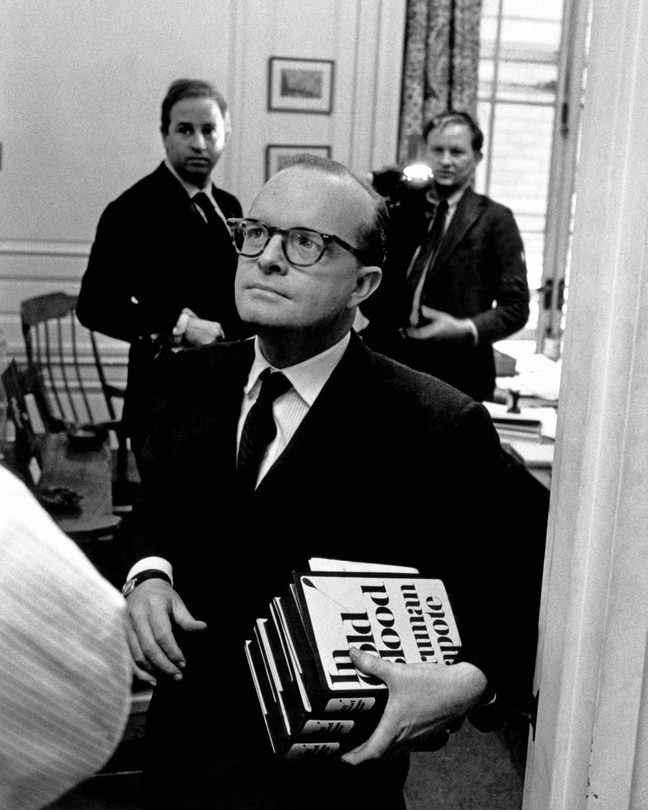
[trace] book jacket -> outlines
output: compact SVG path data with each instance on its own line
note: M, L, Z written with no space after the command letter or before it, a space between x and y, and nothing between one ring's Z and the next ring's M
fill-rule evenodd
M323 690L333 695L337 692L387 690L383 681L357 671L351 660L348 649L353 646L393 663L432 663L451 665L456 658L460 648L460 638L446 590L441 580L425 578L417 575L309 572L294 574L294 592L314 655Z

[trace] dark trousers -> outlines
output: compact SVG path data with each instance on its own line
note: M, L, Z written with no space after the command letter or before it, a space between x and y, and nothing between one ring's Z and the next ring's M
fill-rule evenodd
M375 810L405 810L403 793L409 762L406 756L353 767L327 756L305 762L289 762L272 754L259 707L253 694L239 687L235 693L197 685L189 676L189 666L183 684L161 683L156 687L147 718L144 792L147 805L152 810L325 810L355 810L359 807L371 807Z

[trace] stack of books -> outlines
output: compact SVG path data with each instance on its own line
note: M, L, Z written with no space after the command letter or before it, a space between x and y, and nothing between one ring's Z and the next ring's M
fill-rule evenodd
M493 422L495 427L502 442L508 442L522 438L528 440L542 442L542 423L540 419L513 414L509 414L505 416L493 416Z
M268 615L257 619L250 638L245 641L245 652L272 750L288 760L306 756L340 754L367 739L380 719L389 693L385 683L354 668L348 650L353 646L394 663L453 664L460 649L459 634L445 588L440 580L421 577L414 569L378 565L378 572L372 564L311 560L309 572L293 572L293 580L285 592L271 600ZM338 570L321 570L321 566L337 566Z

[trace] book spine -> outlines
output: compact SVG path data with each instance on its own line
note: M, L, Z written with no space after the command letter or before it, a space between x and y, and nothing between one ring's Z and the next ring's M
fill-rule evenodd
M284 595L275 597L269 605L269 616L257 618L252 638L246 642L245 649L259 704L273 751L289 759L342 752L367 739L379 721L388 697L388 689L382 681L367 675L354 667L348 649L355 646L395 663L453 664L460 649L460 638L446 591L441 581L407 573L363 574L312 572L307 574L294 572L294 581Z
M340 743L333 741L327 740L316 742L299 742L287 743L286 746L282 751L284 758L290 761L301 760L315 756L319 758L323 755L334 755L342 753Z
M273 752L288 759L299 759L311 754L328 754L339 753L352 747L368 737L371 732L355 720L348 719L318 718L304 719L300 726L295 725L288 731L274 684L271 681L271 676L257 638L245 640L245 653L257 695L259 707L262 714L266 730Z
M341 736L354 733L361 719L364 729L377 723L379 715L373 712L336 711L318 712L309 703L309 708L305 707L295 683L290 681L289 668L283 656L283 648L279 641L279 634L273 623L266 619L258 619L253 643L258 651L257 660L263 661L262 676L269 680L268 687L273 696L277 715L281 717L286 733L293 739L318 735L322 737L330 735ZM343 701L336 701L337 705L330 707L338 709Z
M307 695L311 710L319 715L354 716L365 713L381 712L387 700L387 689L382 687L372 690L365 689L361 693L356 689L332 693L326 686L320 676L311 645L292 589L287 595L274 600L279 618L280 630L286 640L286 645L294 656L292 664L296 679L300 679Z
M271 716L270 711L275 699L264 670L265 666L261 658L259 650L252 639L244 641L244 651L257 696L259 706L272 750L276 754L280 754L280 746L276 732L273 726L276 722Z

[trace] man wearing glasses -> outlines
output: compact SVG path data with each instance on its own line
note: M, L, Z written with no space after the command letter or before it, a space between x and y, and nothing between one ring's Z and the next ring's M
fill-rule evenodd
M151 433L143 448L145 492L124 527L133 562L125 588L131 620L130 641L133 658L157 680L147 721L146 793L151 807L303 810L369 807L403 810L408 749L445 730L506 684L505 658L517 643L512 619L497 627L506 596L502 547L484 539L484 525L493 524L496 486L506 469L497 437L485 408L444 384L370 351L352 331L356 310L380 284L385 202L339 163L305 155L267 181L252 205L248 218L229 220L239 259L234 291L240 316L255 332L254 340L205 346L169 357ZM285 591L294 570L305 570L310 556L406 564L446 581L464 641L461 660L450 667L393 664L353 652L355 666L388 682L390 702L377 729L363 745L343 755L289 762L272 755L242 645L274 596ZM259 453L248 427L265 402L265 448Z

